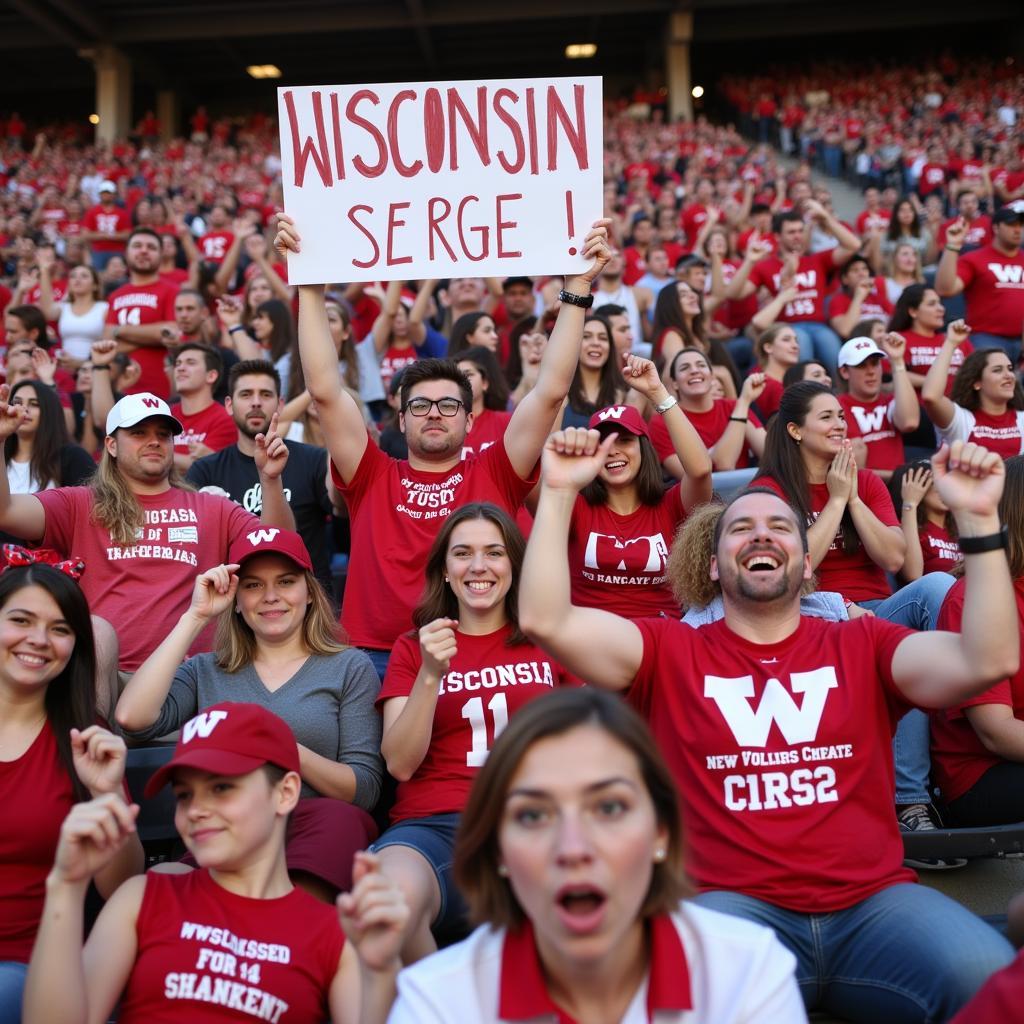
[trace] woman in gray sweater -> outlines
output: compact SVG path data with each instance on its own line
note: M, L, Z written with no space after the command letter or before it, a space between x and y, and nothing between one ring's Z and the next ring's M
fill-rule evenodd
M290 818L286 852L292 880L327 901L351 887L352 857L376 837L376 827L368 813L380 794L383 766L380 754L381 719L374 705L381 685L366 654L341 642L328 599L312 573L309 556L299 535L287 530L263 528L240 539L229 552L230 561L198 576L191 605L172 631L129 681L115 709L117 722L136 739L151 739L175 731L205 708L225 700L261 704L289 724L298 743L304 796ZM214 652L185 657L209 624L219 616Z

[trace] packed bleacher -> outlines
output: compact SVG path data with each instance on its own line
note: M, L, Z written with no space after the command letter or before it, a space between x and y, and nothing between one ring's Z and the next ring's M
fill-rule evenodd
M1024 981L1003 933L914 875L964 867L970 855L1021 850L1024 747L1024 395L1018 375L1024 322L1024 79L1011 66L942 60L915 70L827 65L722 80L736 125L668 121L647 103L605 105L605 219L578 233L587 270L565 276L290 285L287 265L304 232L284 208L276 124L266 117L191 116L189 136L164 142L152 114L115 146L95 145L73 126L0 118L0 300L3 304L0 511L0 1020L601 1020L802 1021L814 1009L848 1020L984 1022ZM834 213L829 184L845 176L864 189L864 209L848 222ZM1024 937L1024 907L1007 922Z

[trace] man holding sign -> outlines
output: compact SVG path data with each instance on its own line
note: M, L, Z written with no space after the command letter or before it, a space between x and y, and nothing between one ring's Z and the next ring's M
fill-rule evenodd
M461 461L463 444L472 427L472 396L469 381L452 360L424 359L404 370L400 397L400 425L409 446L407 462L388 457L370 442L360 409L341 385L326 315L323 285L299 287L299 346L305 380L316 403L332 462L331 477L349 504L352 534L351 557L341 620L352 643L368 650L382 678L393 641L412 626L411 612L420 596L428 551L445 518L457 507L471 501L491 501L513 514L536 482L536 463L568 391L577 363L585 309L591 305L591 284L609 258L606 220L598 221L579 247L590 264L582 273L566 278L559 314L546 347L536 386L517 407L501 444L492 445L473 460ZM290 216L280 215L276 245L282 253L299 253L300 240Z

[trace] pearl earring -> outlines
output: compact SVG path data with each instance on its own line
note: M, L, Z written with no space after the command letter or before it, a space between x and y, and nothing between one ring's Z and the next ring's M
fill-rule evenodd
M657 849L654 854L654 858L655 862L660 863L665 861L667 854L666 850L662 849Z

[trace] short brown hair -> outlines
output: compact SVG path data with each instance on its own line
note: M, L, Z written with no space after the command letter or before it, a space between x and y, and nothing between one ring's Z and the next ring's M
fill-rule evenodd
M643 918L671 911L693 891L684 871L683 829L678 795L673 778L643 720L620 698L589 686L557 691L534 700L516 714L496 742L474 782L461 822L455 848L453 869L456 883L467 899L474 922L510 928L520 925L526 918L507 881L499 875L500 853L498 833L511 781L528 750L538 741L561 735L581 726L597 726L631 752L636 758L659 824L668 834L665 860L655 863L651 883L640 913Z

